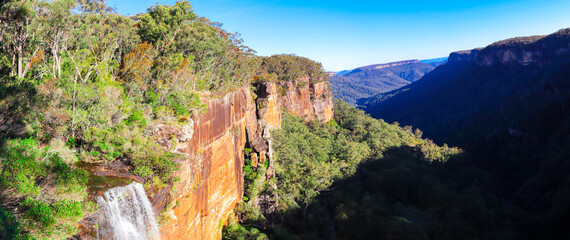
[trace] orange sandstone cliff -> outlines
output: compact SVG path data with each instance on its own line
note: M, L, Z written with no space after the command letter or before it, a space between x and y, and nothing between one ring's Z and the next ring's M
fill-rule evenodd
M154 125L149 128L148 133L167 150L183 153L186 157L180 164L180 169L177 173L178 181L170 188L149 195L157 212L162 211L161 239L220 239L222 227L232 213L235 206L243 197L243 174L244 148L247 146L252 148L260 163L270 160L270 169L272 165L272 144L269 130L281 127L281 110L285 109L294 115L302 117L307 121L316 120L328 123L333 117L333 105L329 82L310 83L308 77L296 81L277 83L257 83L252 91L248 86L227 94L223 98L207 100L207 112L191 119L183 126Z

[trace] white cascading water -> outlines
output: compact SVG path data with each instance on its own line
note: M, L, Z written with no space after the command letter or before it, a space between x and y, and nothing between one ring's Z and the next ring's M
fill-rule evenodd
M117 187L109 190L103 194L103 197L97 197L97 202L104 215L98 224L99 229L97 235L98 239L129 240L142 240L146 239L159 240L159 232L152 206L144 190L143 186L139 183L134 182L129 185L124 187Z

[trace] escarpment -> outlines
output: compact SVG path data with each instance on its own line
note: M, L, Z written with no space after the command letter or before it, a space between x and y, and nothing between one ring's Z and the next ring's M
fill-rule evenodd
M566 28L547 36L540 36L520 37L503 40L492 44L481 50L477 57L477 63L484 66L501 65L528 65L533 64L538 65L542 65L565 58L570 54L570 44L568 40L570 39L570 28Z
M449 55L448 62L451 63L474 61L480 66L496 66L501 65L505 66L516 65L542 65L562 59L566 57L570 54L570 44L568 40L570 37L570 28L566 28L547 36L540 36L518 37L504 40L496 42L484 48L479 48L468 50L454 52Z
M227 94L222 98L206 100L207 112L194 117L181 127L151 126L150 134L168 150L183 153L186 157L181 163L176 176L179 180L173 184L172 191L161 194L151 194L151 199L157 211L161 211L160 217L162 222L160 229L162 239L219 239L221 235L221 227L232 213L233 209L243 196L243 180L244 148L251 148L258 162L270 161L271 169L273 158L269 130L281 127L281 110L285 109L295 115L302 117L307 121L316 120L323 122L331 121L333 114L332 96L328 82L310 83L308 77L299 80L283 83L264 82L255 84L254 88L245 87ZM269 168L268 174L272 172Z

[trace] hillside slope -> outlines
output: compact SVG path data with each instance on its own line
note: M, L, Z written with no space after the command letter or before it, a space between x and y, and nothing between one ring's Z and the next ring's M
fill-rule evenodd
M567 191L570 173L567 160L570 155L570 112L566 109L570 101L570 29L564 29L550 35L516 38L497 42L483 49L451 54L447 64L428 74L420 80L403 89L377 96L366 101L366 111L374 116L406 125L410 124L423 130L426 136L440 142L447 142L464 148L473 154L475 165L490 172L495 182L494 191L515 207L526 211L520 223L521 232L531 237L563 239L569 237L563 230L566 226L570 207L570 195Z
M359 99L371 97L377 94L393 90L409 84L419 79L424 75L432 70L437 66L438 62L423 63L417 60L409 60L407 61L395 62L391 63L371 65L358 68L342 75L335 75L330 78L333 93L336 98L342 99L354 106Z

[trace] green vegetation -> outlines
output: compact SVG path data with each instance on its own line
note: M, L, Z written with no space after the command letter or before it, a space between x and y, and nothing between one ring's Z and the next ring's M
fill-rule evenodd
M224 228L224 232L222 236L222 240L231 240L235 239L242 240L267 240L269 239L266 234L260 232L257 228L247 227L240 225L235 218L231 218L228 226Z
M312 83L327 81L328 77L321 64L304 57L284 54L282 55L275 55L268 57L263 57L261 64L261 72L260 76L256 76L258 80L265 81L281 81L285 82L298 80L304 77L309 77L309 81Z
M0 208L0 238L3 239L29 239L29 236L25 234L22 234L22 228L20 224L16 218L8 211L3 210L5 209Z
M196 15L188 1L178 1L173 6L155 5L145 13L132 17L119 15L103 1L64 0L48 1L9 0L0 2L0 113L0 192L2 220L1 236L43 238L64 238L73 233L73 224L94 207L86 201L87 172L75 167L77 160L102 165L119 160L130 167L132 173L159 187L174 180L171 173L177 169L180 156L165 150L144 132L151 124L160 123L181 126L192 115L206 111L206 105L201 100L205 94L213 97L247 85L260 73L262 58L254 56L253 51L244 45L239 35L223 30L220 24Z
M466 167L479 170L483 193L496 197L482 202L496 209L509 209L504 215L516 234L509 239L569 239L570 235L567 230L570 205L570 195L568 189L570 178L569 158L570 154L570 124L570 111L566 110L570 103L570 67L569 54L566 50L570 41L570 29L563 29L547 36L518 38L500 41L481 50L477 61L451 62L431 72L423 78L401 91L388 94L385 98L369 105L366 110L374 116L382 117L388 121L398 121L421 128L425 134L439 143L445 142L463 147L470 155L471 160L465 163ZM502 56L506 52L517 57L505 62ZM526 56L523 52L532 52L532 61ZM476 63L483 60L485 64Z
M40 148L36 140L30 138L28 139L17 139L8 141L0 156L2 159L1 166L3 171L0 175L0 186L9 189L17 194L26 195L37 195L42 194L42 188L49 186L56 187L59 193L74 192L81 192L81 186L85 185L87 180L87 172L84 170L76 169L66 163L72 163L77 160L73 155L69 158L62 158L62 152L69 150L64 147L61 149Z
M269 165L269 161L265 161L262 163L258 163L254 168L251 153L251 148L246 148L244 152L245 156L244 161L243 171L244 177L244 193L243 200L246 202L258 196L258 195L266 186L263 184L265 179L265 174L267 169Z
M398 214L410 214L414 211L425 211L426 215L436 217L436 213L424 209L439 198L452 198L451 202L441 202L441 207L467 207L471 199L461 198L456 189L454 180L443 171L447 163L460 158L461 151L457 148L439 147L429 140L421 139L421 130L412 131L411 127L402 127L369 117L362 111L354 108L342 101L335 101L335 120L323 125L315 121L307 125L301 118L291 116L284 110L282 128L273 132L275 143L275 178L255 184L262 187L261 194L278 196L275 213L261 214L267 210L251 202L241 202L235 210L240 223L233 223L224 230L224 239L258 239L260 231L274 239L364 239L371 236L388 236L393 233L384 232L380 235L374 235L371 231L379 230L378 226L387 222L396 221L391 225L387 225L384 230L402 231L402 234L408 234L406 227L418 232L425 231L412 223L407 227L405 221L413 222ZM443 226L451 224L463 215L459 213L452 218L440 217L442 233L450 233ZM368 179L369 171L373 171L372 165L379 172L374 172L373 177L382 179ZM358 233L349 228L360 226L361 237L353 237ZM366 203L358 199L363 195L371 196L375 194L377 199L366 197ZM341 233L331 229L340 224L344 226ZM370 214L378 209L378 215L363 217L362 214ZM424 200L424 192L434 196ZM399 209L402 203L410 209ZM415 192L420 188L426 188L419 192ZM387 199L391 199L390 204L386 204ZM451 205L455 200L460 203ZM387 214L397 210L401 212Z
M274 163L255 164L251 151L246 151L244 198L235 210L237 215L224 230L223 239L361 239L379 238L386 239L568 239L567 225L570 199L568 165L569 151L569 92L567 51L546 52L540 66L476 66L473 62L462 66L448 65L430 73L427 78L448 77L434 84L415 84L406 94L415 94L422 104L396 98L391 113L407 114L405 122L424 129L427 135L469 147L473 155L422 138L421 130L377 120L341 101L335 102L335 120L325 124L307 123L284 112L282 129L274 131ZM0 210L0 239L63 239L75 234L77 222L95 210L95 204L87 199L89 173L77 166L120 163L157 191L178 180L173 175L182 156L165 150L148 134L149 127L162 123L177 127L187 124L189 118L208 110L202 99L220 97L229 91L263 81L278 82L281 89L293 80L301 88L308 82L298 80L308 76L310 84L329 79L319 63L293 55L256 56L243 42L238 34L225 31L220 24L196 15L188 1L177 1L173 6L157 5L134 17L120 16L102 0L8 0L0 2ZM498 49L521 46L530 51L568 47L569 29L545 37L521 38L500 42L482 50L481 54ZM402 79L417 78L417 71L404 68ZM99 182L123 181L92 178Z
M217 23L196 15L188 1L178 1L172 6L154 4L147 12L131 17L119 15L102 0L57 0L51 1L9 0L0 2L0 121L0 192L2 221L14 223L0 228L3 235L39 238L65 237L73 233L66 224L81 217L91 208L85 198L87 172L76 167L77 159L92 165L103 165L119 161L128 166L132 174L142 177L148 183L160 188L175 180L171 174L178 168L179 155L166 151L144 132L153 124L164 123L173 126L181 126L194 115L208 110L202 99L218 97L228 92L248 85L260 76L278 74L290 81L307 75L314 81L324 81L322 66L308 59L287 55L268 57L256 57L253 50L244 45L239 34L227 32ZM264 174L261 169L251 169L249 176L259 182ZM253 196L259 188L252 188L248 193Z
M76 156L72 154L70 149L61 142L52 142L50 146L40 147L38 141L32 138L8 140L2 149L0 156L0 167L3 171L0 175L0 189L2 189L3 207L11 207L13 203L19 205L20 211L17 212L21 220L20 224L11 213L2 208L2 221L12 222L1 227L0 232L12 238L28 238L28 233L34 238L57 236L64 237L74 233L76 222L94 209L93 204L86 202L87 192L86 193L87 174L86 170L78 169L73 165L77 160ZM23 233L22 228L27 230L27 233Z

